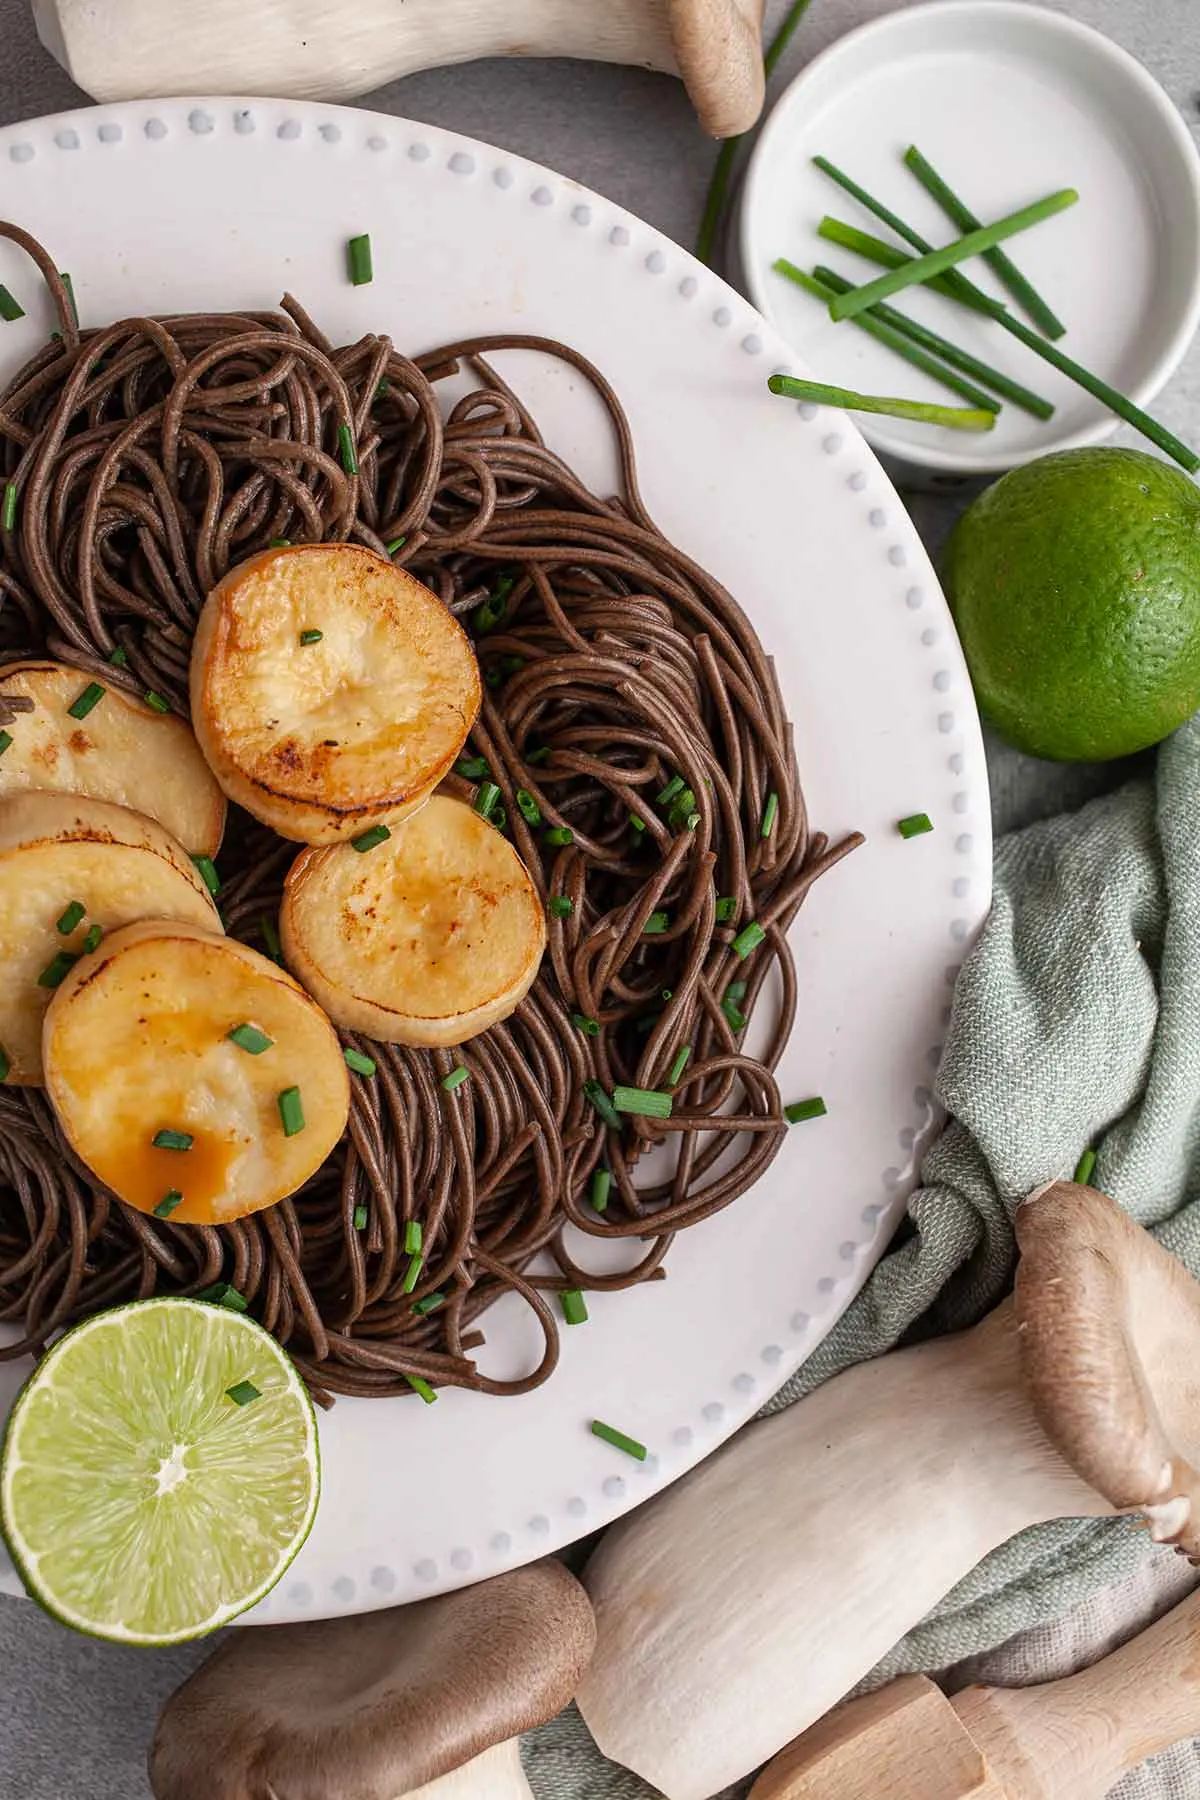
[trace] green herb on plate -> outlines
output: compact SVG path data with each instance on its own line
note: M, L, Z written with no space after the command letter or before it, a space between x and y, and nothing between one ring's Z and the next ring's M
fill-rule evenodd
M900 418L954 429L979 432L992 430L995 425L995 412L979 408L956 408L893 397L873 396L846 389L783 375L771 375L767 385L773 394L818 405L839 407L845 410Z

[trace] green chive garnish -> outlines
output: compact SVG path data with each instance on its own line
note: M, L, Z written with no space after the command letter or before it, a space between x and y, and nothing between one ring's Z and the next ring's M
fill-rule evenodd
M370 284L373 279L373 266L371 242L369 234L362 234L349 239L347 245L347 257L349 278L351 283L356 286Z
M305 1120L300 1089L295 1085L280 1092L278 1096L278 1107L284 1135L289 1138L299 1134L305 1129Z
M409 1385L421 1398L425 1404L430 1405L436 1402L437 1398L436 1390L423 1378L406 1374L405 1379Z
M526 789L518 788L516 795L517 806L526 822L533 826L539 825L542 821L542 814L534 797Z
M6 1052L0 1047L0 1083L6 1081L11 1069L11 1062Z
M86 914L86 906L78 900L72 900L64 910L56 922L56 929L61 935L68 936L75 930Z
M151 1140L153 1147L176 1152L188 1152L193 1147L194 1139L192 1134L172 1128L164 1128L157 1131Z
M651 1090L634 1087L616 1086L612 1092L612 1105L618 1113L664 1119L671 1117L674 1098L668 1093L658 1090Z
M490 818L500 798L501 791L498 785L491 781L486 781L481 784L475 800L475 809L485 820Z
M291 540L284 538L274 538L268 541L268 549L281 549L291 547Z
M4 754L14 741L12 735L5 730L0 730L0 755Z
M441 1079L441 1087L448 1092L453 1092L469 1079L469 1071L464 1065L459 1065Z
M582 1291L578 1289L562 1290L559 1297L564 1320L567 1325L574 1326L586 1323L589 1317L587 1306Z
M756 921L751 921L733 938L731 947L738 957L743 959L765 941L766 933Z
M571 1017L573 1025L585 1035L592 1037L599 1036L601 1028L598 1022L593 1018L577 1013L572 1013Z
M770 838L776 821L778 810L778 794L773 791L768 794L762 818L760 835L764 840Z
M413 1304L412 1311L421 1316L426 1316L435 1311L445 1303L446 1295L441 1292L434 1292Z
M894 417L966 431L991 431L995 425L995 413L979 408L953 407L890 396L869 395L853 390L783 375L773 375L768 378L767 387L775 395L856 412Z
M219 1282L198 1292L193 1298L199 1301L221 1305L230 1310L243 1313L248 1312L248 1303L244 1296L231 1284Z
M343 1052L345 1063L351 1071L364 1077L373 1077L376 1073L377 1066L374 1060L355 1049L351 1047L346 1047Z
M78 329L79 321L78 310L71 275L66 271L60 271L60 277L67 292L70 310L74 324Z
M683 790L685 784L682 777L676 774L656 796L656 803L660 805L668 804L678 794Z
M487 599L477 607L472 615L472 623L476 630L485 633L495 628L506 616L508 598L516 584L513 577L501 577Z
M629 823L630 829L638 833L644 833L647 828L646 822L637 814L630 813L629 818Z
M727 998L721 1004L721 1010L730 1027L735 1033L743 1030L747 1022L746 1016L735 1003Z
M607 1210L612 1180L611 1172L606 1168L597 1168L592 1175L590 1185L589 1198L592 1209L599 1213L603 1213Z
M300 645L306 647L317 644L323 640L323 630L312 628L300 631L299 640Z
M100 683L92 682L87 685L68 708L68 714L78 720L82 720L91 712L104 696L106 690ZM5 513L8 510L6 493ZM12 492L11 483L8 491Z
M669 928L670 922L669 912L663 911L654 911L647 919L643 927L642 935L658 935L663 933Z
M124 667L128 665L128 654L123 647L117 646L106 659L111 666Z
M638 1461L646 1461L648 1453L644 1445L612 1427L598 1420L592 1420L591 1425L592 1434Z
M412 1293L417 1285L424 1262L423 1254L418 1250L411 1253L402 1288L402 1292L407 1295Z
M25 316L25 311L16 300L6 286L0 285L0 318L7 322L13 322L18 319Z
M410 1254L420 1251L423 1246L423 1228L419 1221L408 1221L405 1228L404 1249L406 1253Z
M56 989L79 959L77 955L64 951L58 951L37 977L37 986L48 989Z
M1082 1154L1073 1175L1073 1182L1079 1185L1088 1185L1090 1181L1096 1165L1097 1153L1094 1148L1088 1147Z
M483 756L461 757L454 765L456 773L470 781L477 781L487 776L489 772L489 764Z
M5 485L2 515L0 522L4 531L10 532L15 528L18 503L18 490L15 482L11 481Z
M390 383L386 378L382 378L379 382L375 391L374 400L380 400L386 398L390 392Z
M745 997L749 984L744 980L735 980L726 986L724 998L738 1004Z
M696 805L696 795L690 787L685 787L675 798L669 813L669 823L678 826L694 809Z
M611 1129L621 1130L621 1120L608 1094L601 1083L593 1078L583 1083L583 1092L606 1126Z
M153 1209L154 1216L164 1219L170 1217L182 1202L184 1198L180 1190L172 1189L165 1194L163 1198Z
M678 1083L690 1058L691 1052L691 1045L683 1045L676 1054L668 1075L668 1084L673 1087Z
M386 554L390 557L394 556L399 549L403 547L407 540L406 534L389 541L385 547Z
M918 813L901 819L897 822L897 831L902 838L908 839L931 832L934 828L932 822L926 813Z
M250 1380L243 1380L238 1382L226 1391L226 1397L239 1407L247 1405L262 1396L260 1391Z
M84 937L82 948L85 954L91 954L97 949L104 935L104 928L98 923L93 923Z
M729 923L735 919L737 912L737 899L729 895L717 898L715 913L716 921L720 923Z
M546 844L557 847L564 847L574 843L574 834L572 829L567 827L551 827L544 833L544 840Z
M573 901L569 896L561 895L554 895L549 898L548 907L551 917L562 918L570 917L573 912Z
M278 963L282 961L282 955L281 944L275 919L265 914L260 917L259 928L268 956Z
M542 766L550 759L551 749L547 744L526 752L525 761L531 766Z
M382 824L377 824L350 840L355 851L361 854L369 851L389 840L392 834L389 828Z
M694 832L698 827L701 821L701 814L698 812L691 812L687 817L685 822L688 830Z
M338 427L338 438L341 462L346 473L352 476L358 474L358 463L353 439L350 426L344 423Z
M359 1204L354 1209L352 1222L354 1231L361 1231L366 1228L368 1220L368 1210L365 1205Z
M828 1108L823 1098L818 1096L786 1105L783 1109L784 1117L790 1125L826 1115Z
M208 855L199 854L190 857L209 892L214 898L220 894L221 888L221 881L214 862Z
M227 1033L228 1039L249 1055L258 1056L273 1047L274 1040L251 1023L241 1023Z
M170 703L160 694L154 690L146 690L143 696L144 703L157 713L166 714L170 712Z
M514 655L503 655L500 660L500 669L503 675L510 676L519 672L526 666L524 658Z

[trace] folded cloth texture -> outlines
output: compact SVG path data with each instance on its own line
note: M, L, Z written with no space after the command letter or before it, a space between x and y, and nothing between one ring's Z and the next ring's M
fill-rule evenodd
M992 912L960 971L935 1092L948 1122L927 1153L900 1232L836 1328L765 1410L788 1407L839 1371L915 1339L963 1329L979 1320L1007 1292L1015 1264L1014 1212L1034 1186L1071 1175L1086 1147L1098 1151L1092 1180L1200 1276L1200 723L1193 721L1164 743L1151 771L1076 811L1014 832L997 844ZM1057 1522L1025 1532L996 1550L895 1647L864 1686L910 1671L938 1673L1081 1609L1114 1584L1135 1578L1153 1553L1146 1534L1127 1520ZM537 1800L652 1800L653 1789L602 1758L572 1710L526 1740L526 1763ZM1150 1765L1123 1783L1120 1800L1147 1800L1195 1789L1163 1786L1163 1770Z

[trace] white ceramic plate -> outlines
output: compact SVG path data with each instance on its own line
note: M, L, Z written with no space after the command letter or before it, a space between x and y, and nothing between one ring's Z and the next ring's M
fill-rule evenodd
M901 160L913 142L981 219L992 220L1061 187L1077 187L1079 204L1007 243L1008 252L1068 327L1061 349L1146 407L1179 364L1200 319L1200 156L1182 119L1165 92L1129 54L1095 31L1056 12L1003 0L938 0L937 4L903 8L851 33L813 61L784 93L760 136L742 191L738 249L748 293L822 380L870 392L962 404L850 323L834 325L819 302L771 270L781 255L808 271L821 262L857 282L881 273L874 265L817 237L816 227L825 212L891 242L894 235L811 164L815 153L826 156L935 245L960 235ZM934 293L899 296L895 305L1055 403L1057 415L1046 424L1007 404L992 433L969 434L875 418L863 427L880 452L934 470L996 471L1057 448L1101 441L1119 425L1109 410L996 326ZM968 273L997 298L1009 298L978 259Z
M813 818L830 835L861 827L871 842L818 888L797 929L802 1006L780 1080L789 1096L825 1095L829 1117L796 1128L765 1180L736 1206L676 1242L667 1282L591 1300L591 1323L564 1333L562 1365L548 1386L516 1401L446 1391L436 1404L340 1401L321 1423L325 1491L315 1533L282 1586L255 1615L272 1620L359 1610L450 1588L542 1554L623 1513L695 1464L759 1407L832 1326L886 1242L931 1114L930 1087L954 969L989 900L989 804L980 734L963 662L932 570L904 510L855 429L837 413L809 417L766 393L766 374L788 363L786 349L740 297L653 230L572 183L497 150L386 116L291 103L187 100L88 110L0 132L6 211L45 239L71 276L85 325L136 312L265 307L291 286L337 342L379 328L413 352L466 333L507 328L565 336L606 370L632 413L647 500L665 529L737 592L777 657ZM503 363L554 443L601 489L614 478L609 443L572 374L526 354ZM0 280L31 300L29 321L0 327L0 374L6 376L49 324L26 262L0 245ZM525 1319L502 1304L487 1317L490 1365L521 1366L530 1348ZM355 290L343 273L346 236L372 233L375 283ZM642 1467L589 1435L596 1416L643 1440L654 1454ZM922 809L936 821L933 835L902 842L894 821ZM23 1372L0 1373L0 1404Z

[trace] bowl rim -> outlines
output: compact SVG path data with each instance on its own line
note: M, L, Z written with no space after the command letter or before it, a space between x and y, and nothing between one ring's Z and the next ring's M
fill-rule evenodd
M773 311L765 284L750 255L749 238L754 190L766 179L786 112L838 61L868 39L922 30L922 26L988 16L1018 18L1024 26L1080 43L1111 62L1164 129L1192 195L1197 239L1200 247L1200 152L1182 115L1161 84L1133 54L1095 27L1027 0L923 0L861 24L834 40L799 71L775 101L754 145L738 192L735 244L743 284L751 302L786 340L788 336ZM964 458L953 449L890 436L886 426L867 415L854 415L859 429L875 451L891 461L934 473L965 477L989 478L1057 451L1093 446L1116 434L1124 421L1106 411L1097 421L1069 433L1047 438L1046 445L978 458ZM1200 325L1200 254L1193 262L1190 290L1174 326L1164 335L1161 348L1143 378L1130 389L1127 397L1145 411L1179 367Z

